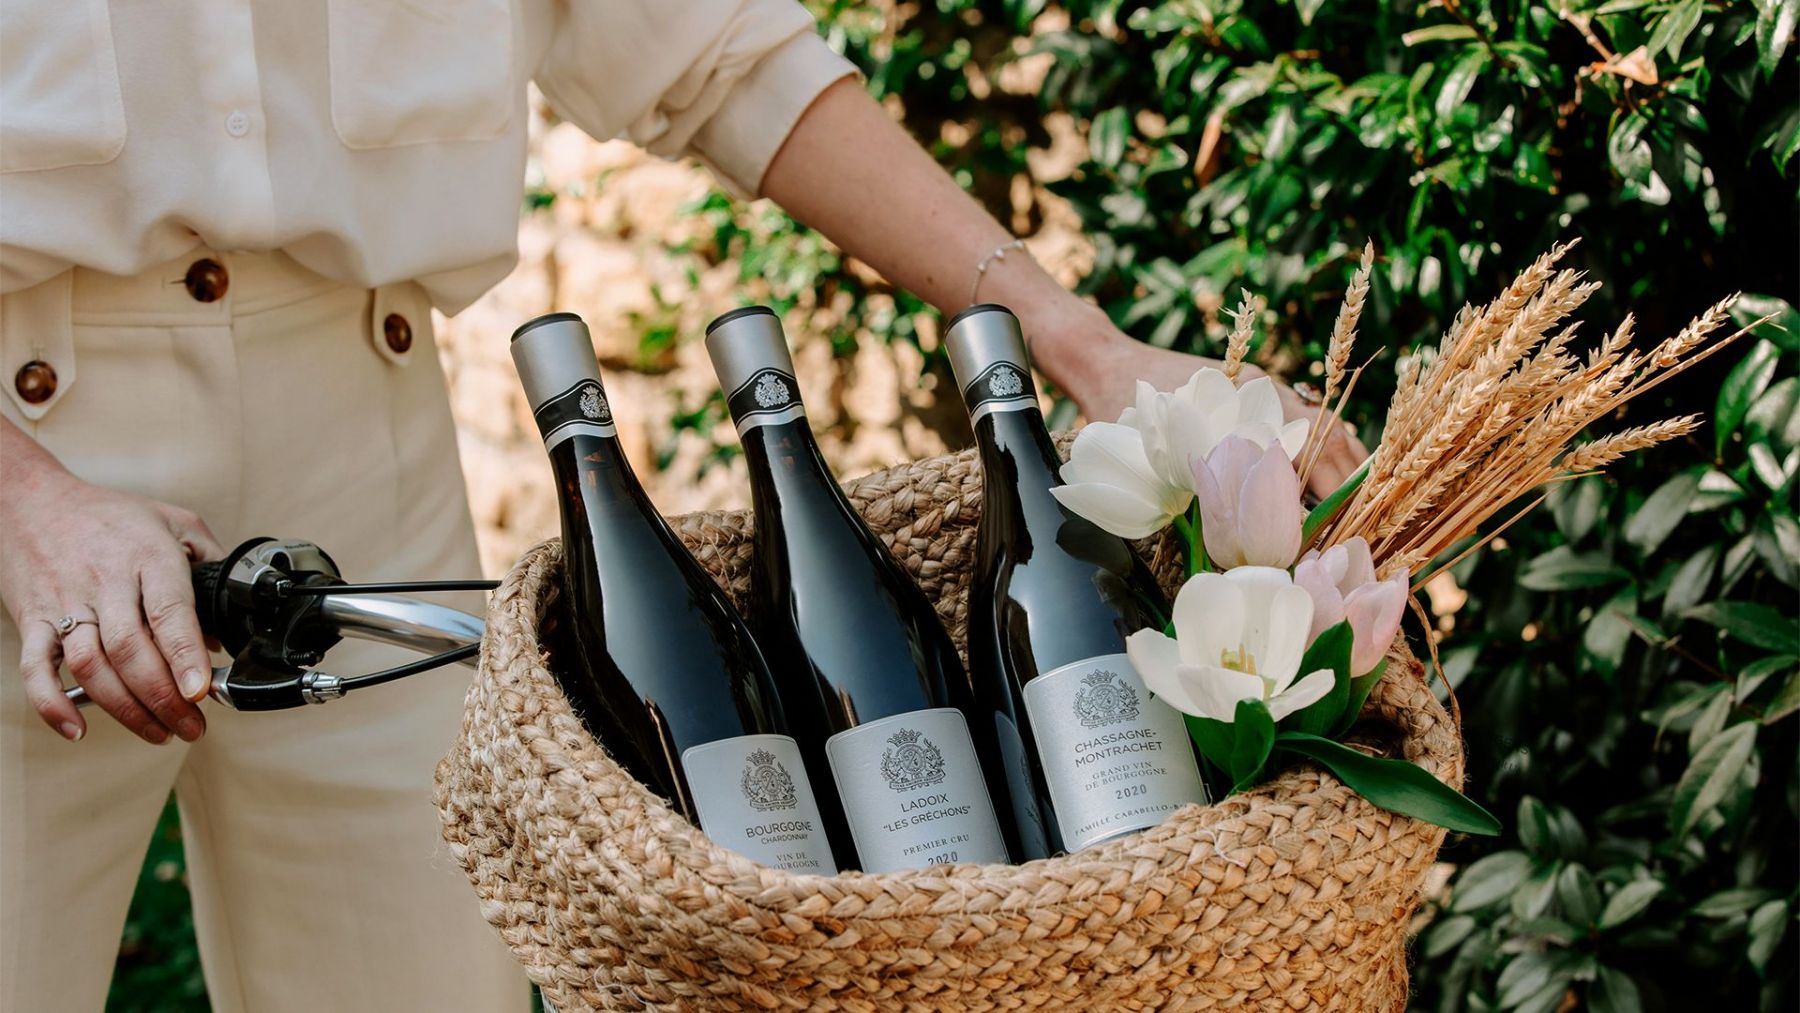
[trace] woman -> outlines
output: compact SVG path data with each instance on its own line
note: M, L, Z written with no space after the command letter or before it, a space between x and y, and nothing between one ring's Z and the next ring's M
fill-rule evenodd
M525 991L439 845L428 793L433 766L457 724L462 688L446 677L317 712L249 715L200 709L209 663L194 614L187 567L250 535L289 534L319 540L359 579L465 576L478 568L429 312L455 313L508 273L525 156L526 81L535 80L558 112L598 137L627 136L663 155L699 154L738 192L763 194L947 313L975 300L1005 302L1021 315L1042 369L1092 417L1114 418L1141 376L1166 389L1184 380L1199 360L1134 343L1021 254L999 256L1013 241L870 100L792 0L576 3L569 0L160 4L16 0L0 25L0 378L0 593L13 620L0 633L0 1009L98 1009L146 838L172 785L180 801L207 984L216 1010L524 1009ZM62 696L63 666L112 720L90 722ZM1353 466L1356 449L1341 440L1316 475L1328 482ZM354 650L333 654L332 668L355 671L378 662Z

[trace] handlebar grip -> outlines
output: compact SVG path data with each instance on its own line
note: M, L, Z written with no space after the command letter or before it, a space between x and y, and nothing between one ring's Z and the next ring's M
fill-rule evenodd
M217 638L223 628L218 611L220 599L219 590L225 574L225 561L216 560L197 563L192 566L192 582L198 619L202 630L206 635Z

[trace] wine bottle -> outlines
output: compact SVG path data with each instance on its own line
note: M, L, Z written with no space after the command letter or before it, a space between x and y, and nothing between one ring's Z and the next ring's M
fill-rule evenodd
M770 658L785 708L789 708L817 785L833 785L862 870L873 872L964 862L1008 862L1011 854L993 805L987 777L998 774L989 737L972 734L973 695L954 646L928 600L855 511L831 475L809 427L778 317L763 307L751 307L722 315L708 327L706 343L742 442L750 476L755 523L749 616L753 631ZM829 819L833 803L821 798Z
M946 331L946 348L972 422L984 472L983 512L978 527L968 620L970 672L985 714L995 727L1004 764L1011 813L1026 859L1077 851L1158 823L1181 805L1207 800L1197 762L1180 714L1150 694L1125 654L1125 637L1139 629L1159 624L1169 608L1154 579L1126 542L1064 508L1049 492L1060 480L1060 461L1041 416L1018 319L1003 307L981 303L956 314Z
M761 863L795 872L833 874L837 869L802 755L786 729L770 672L750 633L720 588L679 541L640 486L621 448L586 326L576 314L556 313L530 320L514 333L511 352L551 460L560 501L564 550L563 591L566 607L561 642L570 648L552 670L588 730L639 780L660 794L720 844Z

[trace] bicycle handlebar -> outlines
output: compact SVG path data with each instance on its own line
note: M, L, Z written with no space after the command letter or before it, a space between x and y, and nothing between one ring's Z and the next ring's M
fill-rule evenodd
M337 699L352 690L402 678L452 662L471 663L484 628L480 618L452 608L397 594L373 593L346 583L328 555L313 543L259 538L246 541L223 560L196 564L193 569L196 610L204 633L218 639L234 657L229 664L214 667L208 695L226 706L245 711L280 710ZM312 669L329 648L347 636L410 648L433 656L379 672L345 678ZM423 591L468 588L492 589L492 581L380 584L381 589L413 587ZM64 690L79 707L91 702L82 686Z

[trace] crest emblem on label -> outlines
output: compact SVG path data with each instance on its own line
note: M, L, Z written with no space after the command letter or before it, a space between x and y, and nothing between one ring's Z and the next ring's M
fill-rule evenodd
M598 419L606 412L608 405L598 386L590 384L582 390L579 397L578 406L583 415L591 419Z
M749 754L740 782L746 800L753 809L760 811L792 809L797 805L796 789L791 775L771 752L759 749Z
M884 750L880 770L892 790L905 791L937 784L945 780L946 775L943 754L929 739L913 729L902 729L888 738L889 748Z
M996 397L1009 397L1020 394L1024 388L1023 381L1018 371L1009 366L1002 365L990 374L987 385L991 394Z
M1139 718L1139 701L1137 693L1114 672L1102 669L1093 672L1082 679L1082 686L1076 694L1073 706L1076 718L1085 728L1096 728Z
M758 407L769 408L785 404L791 399L791 393L786 383L778 376L771 372L762 376L757 382L753 390L753 397Z

